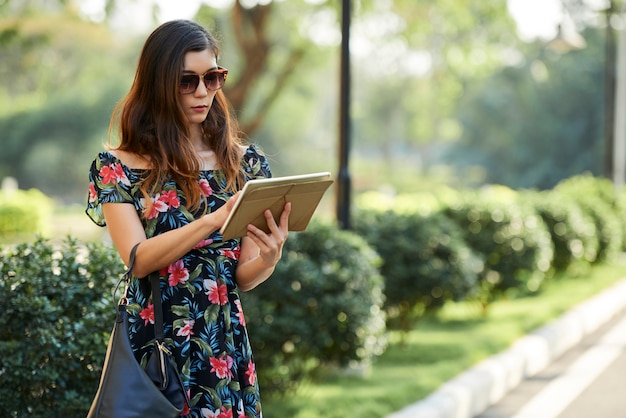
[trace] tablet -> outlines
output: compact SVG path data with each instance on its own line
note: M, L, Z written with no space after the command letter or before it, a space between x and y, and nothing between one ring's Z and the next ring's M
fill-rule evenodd
M244 186L241 194L230 213L220 231L224 240L241 237L247 235L247 225L252 224L269 234L269 230L264 214L265 209L269 209L277 223L284 208L285 202L291 202L291 210L288 227L288 231L301 231L305 230L325 192L333 182L330 172L320 172L300 175L249 180Z

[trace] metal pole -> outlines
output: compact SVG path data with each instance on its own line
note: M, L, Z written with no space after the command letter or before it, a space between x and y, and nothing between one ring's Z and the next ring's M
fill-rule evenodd
M345 230L350 229L350 197L351 193L350 176L348 165L349 160L350 142L350 58L349 46L350 32L351 8L351 0L342 0L342 31L341 54L340 83L340 98L339 103L340 107L339 122L339 169L337 181L337 218L340 228Z
M614 119L615 113L615 100L616 96L615 91L616 84L615 80L616 52L616 47L615 34L611 22L611 18L615 10L614 5L614 1L610 1L608 9L606 11L606 20L605 61L605 118L604 122L605 138L604 169L604 177L611 179L613 175L613 153L615 121Z
M615 124L614 128L613 171L613 181L616 192L620 194L624 186L626 171L626 164L625 160L626 156L626 76L626 30L621 27L617 41L617 56L616 79L615 107L614 120ZM620 12L622 20L626 18L626 2L623 1Z

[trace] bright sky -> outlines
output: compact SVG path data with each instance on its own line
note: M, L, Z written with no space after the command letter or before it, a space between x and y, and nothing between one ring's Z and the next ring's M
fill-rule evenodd
M509 12L516 21L519 35L522 39L529 40L537 37L546 38L550 38L556 35L557 28L562 18L562 11L559 0L508 0L508 4Z
M562 24L564 30L568 30L568 24L572 24L564 18L561 0L507 0L509 12L517 22L519 36L525 40L531 40L538 37L544 39L550 39L556 36L558 25ZM594 10L602 10L608 7L608 0L584 0L587 5Z

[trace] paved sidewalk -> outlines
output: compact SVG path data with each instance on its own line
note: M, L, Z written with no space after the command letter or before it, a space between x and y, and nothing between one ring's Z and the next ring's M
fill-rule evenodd
M580 304L563 316L519 340L509 349L480 363L443 385L428 397L397 412L387 418L474 418L487 411L489 407L496 404L521 384L545 370L568 352L581 344L584 340L623 313L626 308L626 278L620 282L587 301ZM606 418L618 418L626 417L626 408L623 415L610 416ZM587 418L591 416L601 418L606 417L595 414L581 416ZM575 418L566 415L557 418ZM538 414L532 418L545 418ZM625 387L623 383L618 388Z
M475 418L626 418L626 392L622 389L626 381L626 309L621 314L582 341L537 375L525 380L496 404L491 407Z

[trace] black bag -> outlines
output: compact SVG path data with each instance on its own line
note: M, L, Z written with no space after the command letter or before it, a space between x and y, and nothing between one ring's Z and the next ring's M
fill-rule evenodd
M118 305L117 318L108 345L98 390L86 418L177 418L183 410L185 404L189 405L189 401L177 369L169 351L164 345L163 322L159 277L155 275L150 276L152 290L155 321L155 344L145 370L140 365L135 358L130 344L126 293L128 289L137 245L131 251L129 266L118 286L124 279L126 283L126 290Z

